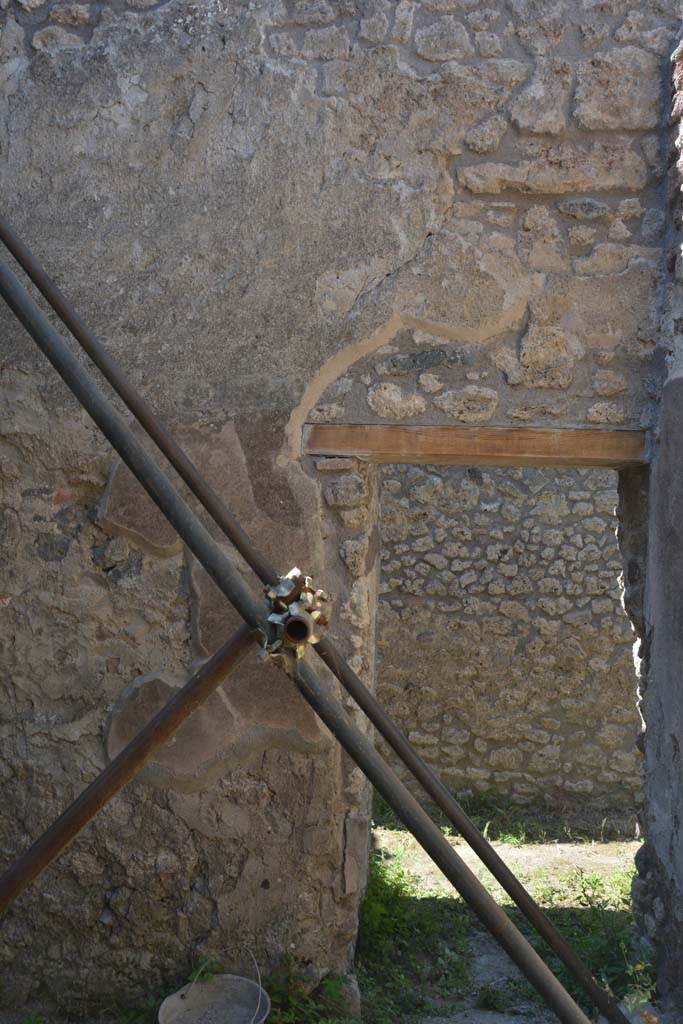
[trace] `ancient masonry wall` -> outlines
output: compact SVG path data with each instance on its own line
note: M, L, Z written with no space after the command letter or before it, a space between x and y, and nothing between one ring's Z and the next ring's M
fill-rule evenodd
M661 324L660 344L667 370L650 474L634 473L624 480L622 488L622 548L633 557L625 596L638 629L639 705L645 723L640 742L644 757L642 818L646 841L636 857L638 873L633 883L634 905L640 932L648 941L651 956L658 964L660 997L675 1021L683 1014L683 979L679 966L683 958L683 764L680 750L683 733L683 703L681 699L681 666L683 662L683 607L680 584L683 572L683 475L679 458L683 433L683 209L683 44L672 54L672 74L666 252L671 275L666 294Z
M619 427L651 423L660 376L655 352L664 283L661 83L679 18L675 0L501 0L484 7L467 0L228 0L109 3L0 0L0 184L8 216L277 565L310 570L335 597L334 635L368 684L373 685L379 490L377 469L358 459L302 459L302 430L312 421ZM288 685L255 662L224 686L213 702L17 904L0 934L5 1000L11 1007L30 997L89 1009L183 979L194 957L212 952L249 971L248 945L266 971L289 952L312 979L349 967L366 864L368 795L362 780ZM143 500L13 319L0 312L2 583L1 857L4 863L38 834L235 623L207 581Z
M621 606L619 579L623 568L615 536L616 474L612 471L385 466L381 506L382 564L377 642L379 695L421 754L453 790L464 795L490 790L517 803L549 808L581 821L591 816L608 824L634 815L638 803L640 759L635 744L640 722L636 708L631 626Z

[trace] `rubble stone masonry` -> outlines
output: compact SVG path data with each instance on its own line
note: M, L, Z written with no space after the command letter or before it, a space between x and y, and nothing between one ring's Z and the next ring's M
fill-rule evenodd
M377 601L380 480L374 466L354 460L301 457L302 426L309 421L615 428L654 424L663 369L657 347L668 266L665 248L668 61L679 26L678 0L200 0L0 0L0 183L4 212L282 572L300 565L334 595L334 637L368 684L373 685L375 609L391 621L402 615L394 588ZM220 955L236 970L250 971L251 948L265 972L290 954L313 981L350 966L367 861L369 795L362 779L287 682L254 659L14 906L0 933L4 1000L13 1009L29 998L85 1011L183 980L197 955ZM6 863L40 833L236 622L213 587L153 511L13 318L0 310L0 632L2 667L0 711L1 859ZM539 719L507 758L519 799L552 780L561 800L591 782L595 797L623 781L632 799L634 761L625 739L633 721L622 636L613 614L615 557L600 542L607 498L583 516L580 479L568 485L559 522L537 521L532 476L513 481L521 497L502 496L501 485L443 469L423 472L424 484L478 496L466 513L472 538L430 521L435 546L386 578L431 585L457 561L493 564L504 589L529 579L539 604L522 623L506 615L508 593L477 593L416 595L426 634L459 615L479 640L482 688L502 679L485 625L496 631L499 652L523 645L525 712L537 699ZM475 518L497 499L520 506L514 543L548 548L547 570L534 580L521 552L496 558L477 539ZM465 728L480 772L491 772L509 740L470 728L454 706L436 733L426 720L414 729L457 748ZM573 729L605 699L608 676L616 698L608 716L584 730L591 770L580 764ZM632 597L644 555L636 501L621 534L639 543L626 584ZM561 652L565 667L558 715L539 694ZM387 472L384 508L419 486L406 469ZM598 664L590 685L580 686L583 657ZM406 557L384 529L388 563ZM565 558L565 577L550 569Z

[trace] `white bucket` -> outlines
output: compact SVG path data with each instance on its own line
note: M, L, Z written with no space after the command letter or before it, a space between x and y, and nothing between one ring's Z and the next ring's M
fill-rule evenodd
M271 1004L266 991L258 984L242 977L226 974L213 975L212 981L188 984L164 1000L159 1009L158 1024L263 1024L270 1012Z

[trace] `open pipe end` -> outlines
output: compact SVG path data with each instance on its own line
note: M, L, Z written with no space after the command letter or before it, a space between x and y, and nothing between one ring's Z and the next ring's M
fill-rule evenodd
M289 616L284 624L284 636L286 643L292 646L297 646L309 642L313 634L315 625L311 617L304 613Z

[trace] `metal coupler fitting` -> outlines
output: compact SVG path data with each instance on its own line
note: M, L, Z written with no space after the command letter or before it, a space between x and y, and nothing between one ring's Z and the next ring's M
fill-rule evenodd
M325 591L313 589L311 577L306 576L297 568L293 568L286 576L282 576L276 585L265 589L266 601L270 611L267 619L268 633L264 651L271 655L282 653L285 648L293 651L297 657L302 657L305 651L306 644L315 644L319 642L328 624L328 618L321 607L328 600Z

